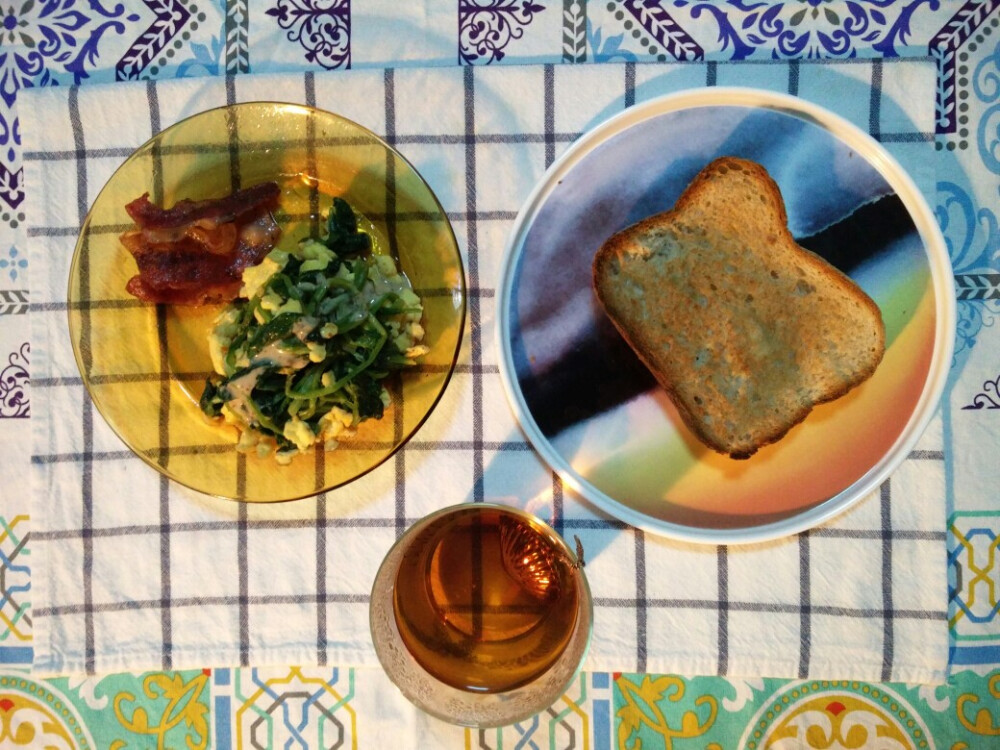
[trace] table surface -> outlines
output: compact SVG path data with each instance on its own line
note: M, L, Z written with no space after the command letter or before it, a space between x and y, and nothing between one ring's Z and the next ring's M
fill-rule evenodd
M405 735L421 746L626 747L640 740L649 747L756 747L759 727L787 724L810 707L822 713L836 732L853 720L885 723L901 747L986 747L1000 736L1000 623L998 599L1000 508L974 506L953 478L949 487L947 530L952 677L942 686L665 675L584 673L554 707L521 725L479 732L444 725L413 710L378 670L329 667L238 668L42 679L31 676L30 506L27 480L30 445L30 270L26 244L17 95L23 88L138 79L416 65L592 64L610 61L657 62L913 56L932 56L938 67L936 148L955 174L939 174L937 196L928 196L947 239L955 271L959 318L955 372L944 400L958 409L974 406L987 445L952 446L967 465L995 445L999 413L1000 287L996 187L1000 166L1000 35L1000 2L795 2L710 4L663 0L609 2L500 0L404 5L385 0L272 0L251 4L246 0L150 0L122 5L50 0L0 5L0 403L0 670L0 742L44 699L54 720L48 731L75 747L181 746L204 747L367 747Z

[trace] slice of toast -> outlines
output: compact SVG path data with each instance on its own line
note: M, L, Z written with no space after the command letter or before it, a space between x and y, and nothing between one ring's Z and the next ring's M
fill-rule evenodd
M836 399L871 376L885 353L885 329L879 308L850 278L816 255L797 245L787 227L787 217L779 188L759 163L725 156L712 162L697 175L670 211L650 217L613 235L599 249L593 261L593 283L597 298L616 327L668 393L688 427L708 446L733 458L747 458L763 446L780 439L818 404Z

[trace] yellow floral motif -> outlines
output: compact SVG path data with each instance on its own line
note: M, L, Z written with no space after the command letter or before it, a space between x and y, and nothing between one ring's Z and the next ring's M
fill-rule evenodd
M166 737L168 733L183 722L188 729L185 741L189 750L205 750L208 745L208 724L206 718L208 707L198 700L208 682L208 674L203 672L193 677L186 683L180 674L157 673L148 675L143 679L143 691L147 698L156 701L164 699L168 702L157 723L151 725L149 715L145 709L137 706L133 708L131 718L126 718L123 704L135 703L136 696L124 690L114 698L114 712L120 724L126 729L137 734L156 737L158 750L165 748ZM120 750L127 747L125 740L116 740L109 750Z
M48 747L55 748L73 748L77 747L72 734L52 709L43 702L17 693L0 693L0 747L5 748L19 747L30 748Z
M966 708L970 704L974 705L979 703L979 697L972 693L967 693L958 697L956 704L956 712L959 722L972 733L983 736L1000 737L1000 728L999 717L994 716L988 708L981 708L976 712L974 720L970 721L967 715ZM995 698L1000 699L1000 672L992 675L988 682L988 691Z
M832 748L866 748L877 742L879 748L905 750L912 750L915 746L911 739L890 713L874 703L845 692L821 695L802 702L776 723L760 744L765 749L791 746L824 750Z
M714 723L718 713L718 704L714 697L706 695L694 699L695 707L708 706L708 714L702 723L697 711L685 711L680 718L679 726L672 727L658 704L663 699L676 703L683 699L686 686L682 678L671 676L652 678L646 675L639 686L623 675L616 682L626 703L616 714L620 719L618 730L618 747L622 750L641 750L641 740L636 736L629 745L629 741L644 725L662 737L665 750L672 750L675 740L702 736Z

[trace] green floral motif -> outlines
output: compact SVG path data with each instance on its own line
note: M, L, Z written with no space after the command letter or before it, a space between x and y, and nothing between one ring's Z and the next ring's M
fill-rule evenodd
M759 750L780 739L798 748L850 746L867 730L871 736L899 736L902 747L968 750L1000 744L1000 669L984 676L968 671L956 674L947 685L935 686L847 681L754 679L745 681L715 677L690 678L625 673L615 682L614 707L617 715L615 745L619 750L683 750L687 748ZM807 705L826 713L831 720L824 729L809 724L794 707ZM845 719L852 710L855 716L850 722Z
M573 701L588 727L591 748L610 743L620 750L759 750L776 738L798 748L851 746L861 735L862 729L900 738L902 747L965 750L998 746L1000 739L1000 668L984 676L968 670L954 675L948 684L937 686L814 680L736 679L635 674L616 675L613 685L613 725L602 725L607 735L597 738L600 730L583 691ZM0 675L0 711L13 715L25 701L45 704L57 716L78 747L124 748L232 748L233 724L241 707L252 707L252 696L239 696L226 679L223 687L213 683L208 670L201 670L40 680L23 671L9 670ZM321 737L329 714L317 710L308 716L309 726L271 722L268 747L295 746L295 735ZM363 702L377 701L386 687L383 678L363 669L349 684ZM832 719L824 730L795 718L796 707L827 713ZM406 715L396 715L377 735L402 737L413 728ZM889 723L846 721L846 716L863 703ZM353 725L347 736L361 748L374 738L372 726ZM542 725L559 724L570 704L561 702L538 717ZM553 736L539 747L563 747L565 738ZM481 736L500 747L500 734L489 732ZM224 696L225 711L217 714L215 696ZM209 729L220 725L225 736L214 737ZM522 733L533 725L530 721L520 725Z
M96 746L116 750L131 748L187 748L191 750L204 750L211 746L210 721L209 670L187 670L172 672L156 672L134 675L117 674L104 677L87 677L56 678L46 682L56 687L74 703L74 707L94 738Z
M636 740L631 745L627 742L634 734L651 733L667 748L673 748L678 740L703 736L715 723L718 712L718 702L716 697L706 694L699 695L688 701L691 707L685 706L684 700L688 684L686 680L675 676L623 676L616 680L616 697L621 696L623 702L616 712L619 721L617 734L620 747L647 747Z

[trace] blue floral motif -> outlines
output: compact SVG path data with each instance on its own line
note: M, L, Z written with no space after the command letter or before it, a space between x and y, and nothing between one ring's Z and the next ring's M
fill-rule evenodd
M19 123L12 110L18 91L23 88L69 82L77 84L89 76L86 68L95 66L98 55L98 46L107 32L121 34L126 29L123 20L134 22L140 18L136 14L125 15L125 6L119 3L110 8L105 7L100 0L89 0L85 7L76 0L17 0L17 3L0 3L0 199L14 209L24 199L22 170L14 168L20 145Z
M972 198L963 188L952 182L942 181L937 184L938 202L935 212L938 223L942 230L951 259L957 283L961 289L963 279L968 278L974 283L979 278L989 279L996 271L996 262L1000 260L998 220L996 215L988 208L976 208ZM1000 299L990 299L988 294L976 294L964 295L959 293L957 304L958 319L953 363L966 356L973 347L982 328L992 326L1000 312Z
M504 50L511 41L523 37L524 29L545 7L530 0L459 0L458 13L459 37L459 62L463 64L489 63L502 60L505 55Z
M972 88L978 99L984 103L991 105L982 113L977 132L978 149L984 165L994 173L1000 173L1000 43L998 43L991 54L985 57L978 63L972 78Z
M903 45L911 32L910 21L917 8L924 3L936 8L939 0L912 0L908 4L893 0L868 0L864 3L853 0L836 4L822 0L802 0L774 3L757 0L730 0L730 5L747 13L740 23L744 41L758 47L770 47L772 58L847 58L856 56L858 42L880 52L885 56L898 56L897 45ZM704 5L706 10L713 10L720 24L720 33L734 42L737 55L733 59L745 57L748 53L738 44L740 37L714 5ZM898 15L892 20L889 14L898 9Z
M9 250L6 257L0 259L0 269L6 271L9 269L8 275L12 281L16 281L18 277L19 271L24 271L28 265L27 259L21 256L17 248L12 246Z
M914 14L922 5L926 5L929 11L936 11L939 7L939 0L912 0L908 3L902 3L889 0L895 2L895 6L901 8L900 13L891 24L882 38L872 44L872 49L886 57L899 57L897 46L902 47L908 45L908 39L912 32L911 23ZM887 5L880 6L888 9ZM873 3L877 0L869 0ZM873 9L872 14L876 13Z
M0 96L8 107L12 106L18 89L54 81L60 71L52 72L50 65L72 75L72 83L77 84L89 76L86 70L87 65L93 66L98 56L97 46L106 32L124 33L125 26L122 20L133 22L139 20L139 15L131 14L122 19L125 9L121 3L110 9L103 7L101 0L90 0L86 7L93 15L77 9L77 0L25 0L18 9L11 3L4 7L1 26L5 50L0 56Z
M615 60L636 61L637 57L634 53L619 48L624 38L624 34L610 35L604 39L601 27L594 27L588 18L586 26L587 41L591 50L593 62L606 62Z
M622 9L632 15L647 32L663 45L667 53L679 60L701 59L705 53L667 10L666 6L686 12L692 20L710 15L719 32L714 49L732 60L740 60L755 56L769 56L775 59L815 58L838 59L856 57L859 49L870 49L886 57L898 56L900 47L905 45L912 32L912 18L921 5L936 11L941 0L790 0L778 2L771 0L729 0L725 3L694 0L620 0Z
M193 57L178 62L177 77L194 77L202 75L219 75L223 57L224 49L222 37L212 36L210 46L199 43L191 43L190 48Z
M266 10L266 14L276 19L281 28L287 30L287 38L300 44L305 51L305 60L319 64L326 69L351 68L350 41L351 30L350 19L350 0L278 0L274 7Z

